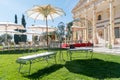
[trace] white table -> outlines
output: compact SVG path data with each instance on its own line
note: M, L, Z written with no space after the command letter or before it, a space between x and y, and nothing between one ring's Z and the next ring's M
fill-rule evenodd
M31 65L32 63L37 61L41 61L42 60L40 59L45 60L48 62L48 59L54 57L55 61L56 64L56 52L45 52L43 53L31 55L20 57L15 61L20 64L19 71L19 73L21 69L24 64L30 64L29 69L29 75L31 70Z
M73 50L74 51L85 51L86 52L86 56L87 58L87 54L90 53L91 55L91 59L93 55L93 47L80 47L78 48L68 48L67 54L68 53L71 61L72 59Z

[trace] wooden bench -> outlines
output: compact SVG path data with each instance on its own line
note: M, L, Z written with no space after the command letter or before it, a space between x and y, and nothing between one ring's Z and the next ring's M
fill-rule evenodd
M55 64L56 62L56 52L45 52L43 53L31 55L20 57L15 61L20 64L19 71L19 73L23 65L28 64L30 64L29 69L29 73L30 75L31 67L32 63L43 60L46 60L48 62L49 57L50 58L54 58L55 60Z

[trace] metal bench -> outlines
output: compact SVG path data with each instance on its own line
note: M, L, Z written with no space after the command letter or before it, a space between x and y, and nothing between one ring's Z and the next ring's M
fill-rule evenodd
M93 55L93 48L91 47L81 47L79 48L68 48L67 53L67 55L68 53L71 61L72 59L72 53L73 55L72 51L85 51L86 52L86 56L87 58L87 54L90 53L91 55L91 59Z
M29 73L30 75L31 67L32 63L43 60L46 60L48 62L49 57L50 58L54 58L55 60L55 64L56 62L56 52L45 52L43 53L31 55L20 57L15 61L20 64L19 71L19 73L23 65L28 64L30 64L29 69Z

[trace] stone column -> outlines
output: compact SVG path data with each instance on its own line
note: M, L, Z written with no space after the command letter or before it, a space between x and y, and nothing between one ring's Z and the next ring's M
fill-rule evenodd
M110 37L109 44L109 48L112 48L114 45L115 36L114 29L114 9L113 4L114 0L109 0L110 13L110 18L109 16L110 22L109 23L110 33Z
M82 31L82 37L84 43L86 40L86 30L84 29L80 30Z
M106 47L107 35L107 26L105 26L104 29L104 34L105 46Z
M108 47L111 42L109 41L111 41L110 38L110 25L108 23L107 27L108 31L107 35L108 33Z
M85 7L85 16L84 14L85 20L85 41L88 41L88 29L87 16L87 11Z
M74 29L73 30L73 40L72 38L73 42L76 38L76 33Z
M74 31L72 28L72 40L73 42L73 37Z
M96 44L96 40L97 42L96 35L96 8L94 3L93 8L93 30L92 28L93 33L92 38L93 36L93 43L95 47Z

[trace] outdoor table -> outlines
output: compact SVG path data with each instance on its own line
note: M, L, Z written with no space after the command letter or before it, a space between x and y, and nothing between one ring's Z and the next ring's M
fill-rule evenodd
M19 73L21 69L24 64L30 64L29 69L29 74L30 74L32 62L33 63L37 61L41 61L42 60L40 59L45 60L48 62L48 59L54 57L55 61L56 64L56 52L43 52L43 53L31 55L20 57L15 61L20 64L19 71Z
M93 48L91 47L80 47L78 48L68 48L67 53L67 55L68 53L71 61L72 59L73 50L74 51L85 51L86 52L86 56L87 58L87 54L90 53L91 55L91 59L93 55Z

